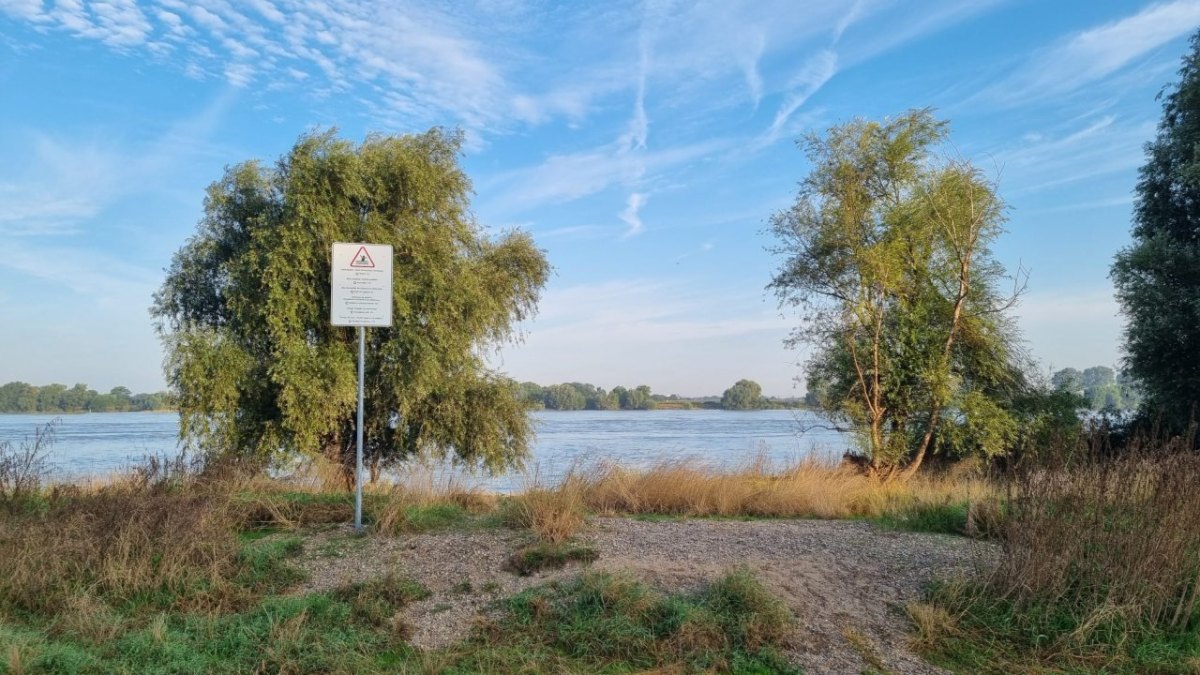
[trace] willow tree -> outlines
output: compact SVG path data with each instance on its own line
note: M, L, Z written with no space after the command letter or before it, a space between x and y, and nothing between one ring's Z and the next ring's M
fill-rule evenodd
M798 309L802 321L789 338L789 346L808 344L814 349L807 365L808 389L819 392L822 406L834 418L854 426L875 471L904 475L914 473L934 446L950 452L1001 453L1018 431L1017 419L1005 408L1022 386L1021 369L1015 365L1015 332L1006 314L1014 299L998 292L1005 271L992 257L989 246L1002 231L1005 210L993 184L968 162L942 158L937 151L947 137L947 125L922 109L885 122L854 121L803 140L812 166L792 206L772 217L771 228L778 242L773 251L785 258L770 285L784 305Z
M494 470L517 463L526 453L532 429L511 381L486 367L486 352L513 337L515 323L533 314L550 266L527 234L515 232L491 239L473 219L469 210L470 181L458 164L462 135L435 129L420 135L370 137L358 145L337 138L332 131L303 136L273 167L251 161L227 168L223 177L209 187L198 230L176 254L151 310L167 349L166 376L179 397L182 439L207 453L265 457L278 453L322 453L348 466L353 463L356 399L356 329L329 325L331 243L361 241L393 245L393 327L368 329L364 455L374 468L415 455L445 457Z

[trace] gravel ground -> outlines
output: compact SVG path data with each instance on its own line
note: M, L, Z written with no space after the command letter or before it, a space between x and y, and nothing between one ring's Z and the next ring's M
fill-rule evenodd
M740 521L692 520L644 521L622 518L596 518L580 538L596 546L601 556L591 569L627 571L671 591L694 588L734 567L746 564L792 609L799 621L790 656L808 673L942 673L908 651L905 604L917 599L930 580L966 573L976 566L987 565L994 551L990 546L954 536L884 531L867 522L848 521L782 520ZM520 578L503 567L513 550L530 541L528 533L503 530L472 530L394 537L355 537L342 529L311 535L306 539L304 563L313 581L296 592L308 592L376 576L393 569L416 578L433 592L429 599L410 605L405 618L413 628L413 644L431 649L465 638L477 616L488 613L491 602L549 580L578 574L579 566Z

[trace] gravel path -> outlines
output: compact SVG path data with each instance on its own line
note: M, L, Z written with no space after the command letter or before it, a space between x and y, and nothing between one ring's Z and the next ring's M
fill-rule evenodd
M866 522L798 520L729 521L701 520L642 521L623 518L596 518L581 536L599 549L600 558L591 569L627 571L672 591L694 588L734 567L748 565L795 613L799 624L790 656L809 673L942 673L908 651L905 604L917 599L930 581L967 572L977 565L986 565L993 553L991 546L954 536L883 531ZM528 533L503 530L474 530L394 537L353 537L343 530L316 534L306 539L304 564L313 580L296 592L308 592L376 576L394 568L419 580L433 592L431 597L407 608L406 619L413 628L413 644L429 648L446 645L465 637L476 617L487 612L491 602L529 587L578 573L578 567L521 577L504 570L504 563L514 550L530 540Z

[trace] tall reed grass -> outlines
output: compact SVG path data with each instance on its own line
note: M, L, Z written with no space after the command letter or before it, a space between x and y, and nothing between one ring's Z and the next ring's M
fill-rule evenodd
M1187 435L1171 438L1150 435L1132 439L1116 454L1101 433L1076 445L1041 454L1039 462L1013 470L1004 499L1005 516L999 530L1000 554L995 569L982 579L946 584L933 594L931 604L911 608L926 651L955 657L961 667L974 667L977 654L988 660L1008 659L1057 667L1084 667L1136 672L1197 672L1200 662L1200 455L1195 454L1195 428ZM997 669L1025 667L1018 662Z
M609 464L571 475L581 485L585 504L593 511L611 514L663 514L683 516L855 518L902 514L925 508L963 505L992 499L997 495L994 485L973 471L963 470L923 476L907 481L882 481L830 461L804 460L777 467L761 455L731 471L719 471L693 461L663 461L642 471Z
M1021 471L1011 483L1002 540L1004 552L991 585L1020 605L1048 604L1068 611L1079 621L1072 638L1086 639L1090 630L1114 624L1178 629L1196 625L1200 587L1200 456L1188 450L1195 445L1191 437L1167 439L1135 439L1123 454L1110 458L1100 439L1094 440L1090 453L1067 463Z

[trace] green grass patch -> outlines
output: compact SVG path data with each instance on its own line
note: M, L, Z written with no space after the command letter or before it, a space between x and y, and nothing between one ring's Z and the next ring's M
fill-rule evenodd
M557 544L546 542L535 543L518 549L508 560L508 568L523 576L547 569L560 569L570 562L590 563L596 560L600 554L595 548L590 546L569 541Z
M912 612L919 632L918 651L932 662L958 673L1119 673L1123 674L1160 673L1194 674L1200 670L1200 634L1195 621L1190 629L1171 632L1125 620L1118 611L1096 614L1082 622L1060 605L1018 606L1007 598L999 597L982 585L944 584L931 591L925 612ZM930 611L940 617L934 620L927 618Z
M266 594L277 593L305 579L305 575L303 571L287 562L287 559L298 555L303 549L302 539L297 536L282 536L274 538L253 541L243 546L238 556L239 568L235 583L259 593Z
M428 591L412 580L396 575L300 597L268 597L249 610L230 614L172 612L137 618L122 618L112 633L99 639L51 625L37 626L0 619L0 672L41 673L323 672L336 673L550 673L554 672L633 673L658 668L667 672L766 673L798 673L779 656L794 619L748 572L735 572L696 594L669 595L620 575L590 574L571 582L532 589L499 604L501 615L493 622L479 626L468 641L442 650L419 652L406 643L411 628L401 619L403 606L428 596ZM287 543L272 543L268 552L283 553Z
M629 578L607 574L589 574L566 584L553 584L524 592L507 603L508 615L499 622L483 627L447 671L455 673L494 672L635 672L656 668L683 668L685 672L768 673L798 673L779 654L794 621L788 610L745 570L729 574L698 595L668 595Z
M417 533L442 530L465 526L471 519L469 512L462 506L451 503L437 503L425 506L410 506L405 508L403 514L403 531Z
M968 502L952 502L950 503L916 503L896 509L871 520L886 529L904 531L961 535L966 534L967 528L969 506Z

